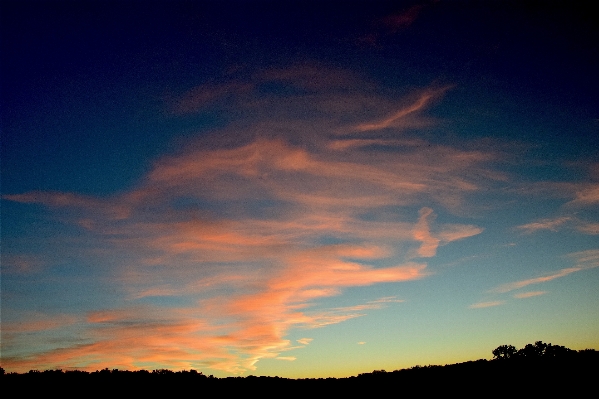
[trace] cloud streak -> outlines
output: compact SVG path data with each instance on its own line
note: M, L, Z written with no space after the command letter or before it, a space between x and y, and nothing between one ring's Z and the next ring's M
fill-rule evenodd
M358 124L354 129L359 132L375 131L392 127L396 128L403 127L414 127L419 125L409 118L413 114L418 113L425 109L434 100L438 98L452 87L448 86L440 89L426 91L420 94L414 102L402 108L388 116L382 119L370 122Z
M559 227L572 220L572 218L568 217L561 217L553 219L544 219L539 221L526 224L517 227L529 234L537 231L544 230L557 231Z
M572 229L584 234L595 235L599 234L599 224L582 220L576 217L570 216L562 216L562 217L542 219L534 222L518 226L517 228L527 234L537 233L538 231L547 230L554 232L567 228Z
M577 262L576 266L562 269L558 271L538 277L522 280L501 285L491 290L490 292L499 293L505 293L519 289L531 285L548 282L559 278L567 276L573 273L594 268L599 267L599 250L589 250L571 254L570 257L575 258Z
M504 305L506 302L502 300L496 300L498 301L493 301L481 302L474 304L470 305L469 308L474 309L493 307L497 306Z
M346 288L418 280L430 275L426 263L416 259L434 257L439 246L482 233L482 229L474 225L435 223L433 209L451 212L461 207L465 197L481 190L494 174L488 164L494 154L439 145L432 146L417 138L398 137L405 127L424 123L423 110L446 89L421 91L416 101L381 120L369 117L393 106L386 98L365 99L345 91L339 79L354 79L342 74L331 80L333 72L299 68L262 74L251 85L243 83L193 89L178 102L176 113L197 112L224 97L251 96L238 112L243 116L256 110L254 102L271 104L270 113L253 115L243 129L235 123L211 136L188 144L181 152L160 158L134 188L103 199L58 192L32 192L2 196L5 200L46 205L96 245L86 256L106 261L96 272L116 292L121 305L91 309L81 326L85 342L18 355L18 348L8 348L6 365L21 370L34 366L93 369L106 367L141 368L210 368L238 374L255 368L260 359L295 360L283 353L307 345L311 339L303 337L294 344L285 338L292 329L322 327L352 319L401 301L392 296L343 307L323 307L322 300L343 294ZM280 82L301 88L311 95L298 95L291 109L280 109L280 95L258 97L252 92L264 82ZM354 109L370 103L363 122L352 122ZM367 135L382 129L396 129L390 137L374 138ZM330 118L324 118L314 104L323 106ZM179 301L180 307L168 306L169 301ZM295 135L304 128L308 133Z
M512 296L515 298L520 299L533 297L543 295L547 293L547 291L530 291L532 292L527 292L515 294Z

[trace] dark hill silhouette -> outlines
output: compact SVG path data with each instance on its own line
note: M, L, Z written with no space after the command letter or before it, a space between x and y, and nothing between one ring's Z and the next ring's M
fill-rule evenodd
M406 393L411 392L426 396L451 393L469 396L493 395L530 396L565 394L570 395L595 393L599 364L599 352L593 349L577 351L538 341L519 350L510 345L502 345L493 350L493 360L483 359L448 365L415 366L411 368L388 372L379 370L346 378L291 379L276 377L258 377L254 376L217 378L195 371L174 371L163 369L148 371L99 370L94 372L53 370L39 371L32 370L27 373L6 373L0 368L0 380L3 388L17 389L21 394L60 392L62 396L86 395L93 392L104 395L144 394L176 396L187 395L191 392L201 393L216 392L244 395L254 390L281 395L287 392L320 396L331 390L339 394L368 396Z

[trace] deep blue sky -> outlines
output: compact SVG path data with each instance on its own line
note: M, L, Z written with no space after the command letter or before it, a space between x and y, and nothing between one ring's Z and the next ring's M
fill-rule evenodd
M237 2L221 4L214 2L106 2L8 1L3 6L2 21L3 59L3 167L8 169L3 181L11 192L35 189L83 190L92 193L109 193L123 184L125 175L130 182L142 175L144 161L158 154L169 144L174 129L182 136L219 122L219 117L189 118L180 122L161 116L168 100L197 85L228 80L233 72L243 76L264 68L310 59L358 69L393 87L424 86L436 81L453 83L477 96L490 97L509 112L514 124L545 122L548 127L570 123L571 112L584 119L596 118L599 62L597 15L586 7L557 2L441 2L434 4L406 2L284 2ZM596 140L596 126L583 126L566 133L568 140L557 140L568 149L585 147L585 140ZM416 19L408 26L392 27L389 15L417 6ZM547 135L527 129L526 139L547 141ZM58 159L69 165L80 165L74 175L57 182L54 176L74 173ZM107 169L119 179L104 176ZM89 172L97 177L90 185Z

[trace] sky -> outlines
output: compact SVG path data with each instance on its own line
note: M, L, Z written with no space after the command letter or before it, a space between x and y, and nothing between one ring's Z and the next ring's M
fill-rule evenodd
M1 53L1 362L4 370L195 369L216 376L344 377L381 369L392 370L427 364L447 364L491 357L491 350L504 343L520 347L539 340L576 349L599 348L599 27L597 11L571 2L490 1L290 2L3 1L0 7Z

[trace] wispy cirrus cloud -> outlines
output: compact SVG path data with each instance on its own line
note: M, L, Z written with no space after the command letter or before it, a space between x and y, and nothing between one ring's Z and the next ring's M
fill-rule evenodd
M505 293L519 289L527 286L551 281L571 274L577 272L594 268L599 267L599 250L588 250L570 254L569 257L576 259L576 266L562 269L542 276L532 278L509 283L500 285L489 292L500 293Z
M599 234L599 224L597 223L589 222L573 216L561 216L563 217L551 218L546 218L533 222L518 226L517 227L518 229L523 231L527 234L537 233L538 231L547 230L554 232L564 229L571 229L586 234L595 235Z
M375 131L392 127L396 128L407 127L422 127L424 124L416 122L416 120L409 118L414 114L422 111L436 99L440 98L444 93L453 86L447 86L445 87L433 90L428 90L421 93L414 102L405 106L382 119L365 123L361 123L354 127L355 131L362 132Z
M383 110L398 109L389 98L347 91L342 82L356 77L308 67L262 72L252 83L193 89L181 99L178 112L195 112L224 96L242 96L245 101L222 102L222 108L234 104L246 125L232 121L229 127L190 144L176 154L161 157L133 189L100 199L71 193L39 192L3 195L6 200L47 205L93 244L88 258L106 257L104 267L94 270L119 298L121 305L91 310L83 326L87 342L6 358L7 365L23 369L33 364L91 369L106 367L145 368L156 366L174 368L208 367L238 374L255 368L261 358L292 358L280 354L300 347L285 338L292 328L318 328L352 319L401 300L391 296L344 307L323 307L319 301L343 294L347 288L416 280L430 275L425 262L413 260L435 256L437 247L481 233L482 229L474 225L435 223L433 208L450 212L462 206L466 197L483 189L495 175L489 164L495 154L443 145L429 145L421 139L405 137L405 127L431 123L422 113L444 90L424 90L388 117L377 119ZM297 95L256 92L265 81L302 88ZM167 306L170 300L178 301L179 307ZM305 346L309 341L305 338L296 343ZM384 137L373 137L384 130Z
M593 235L599 235L599 223L585 222L578 224L576 227L577 230L583 233Z
M219 341L205 332L210 330L203 321L191 317L181 310L171 310L167 313L164 309L147 306L92 312L87 317L87 328L81 332L81 343L63 346L19 356L2 356L7 365L18 370L26 370L32 368L73 368L95 370L110 367L134 369L147 368L163 362L174 368L190 368L191 364L203 363L204 358L221 365L234 363L233 356L229 354L218 345Z
M588 269L592 268L599 267L599 249L593 249L589 250L581 251L569 254L568 257L572 258L576 263L577 267L584 269Z
M302 345L306 345L310 344L313 340L312 338L300 338L302 339L298 339L297 342Z
M504 305L506 302L502 300L496 300L498 301L493 301L481 302L474 304L470 305L469 308L474 309L493 307L497 306Z
M547 291L529 291L531 292L518 293L513 295L514 298L520 299L533 297L543 295L547 293Z
M505 284L503 284L490 291L492 292L501 293L505 293L531 285L551 281L555 279L560 278L579 271L584 269L580 267L572 267L570 268L565 268L553 273L538 277L528 279Z
M11 334L27 332L27 333L50 330L71 325L77 322L77 318L71 315L63 314L56 314L52 315L39 312L26 312L25 317L19 320L10 322L5 321L2 325L2 330L3 334Z
M42 272L47 262L38 256L23 254L17 255L2 255L2 272L8 274L32 274Z
M428 219L433 213L432 209L428 208L422 208L420 211L420 217L418 222L415 227L414 232L414 238L422 243L418 250L418 254L423 257L431 257L435 255L437 247L438 247L440 240L436 238L431 235L429 226Z
M421 244L417 251L418 255L422 257L430 257L435 256L438 246L454 241L480 234L483 230L475 226L459 225L447 225L443 231L432 234L430 230L430 223L434 217L433 210L425 207L421 209L419 213L420 217L413 230L414 239L421 242Z
M582 184L577 186L575 193L575 199L568 204L574 205L586 205L584 206L599 204L599 184L595 183L590 184Z
M518 226L518 228L529 234L540 230L544 230L557 231L557 229L573 219L570 217L560 217L552 219L544 219L534 222Z

